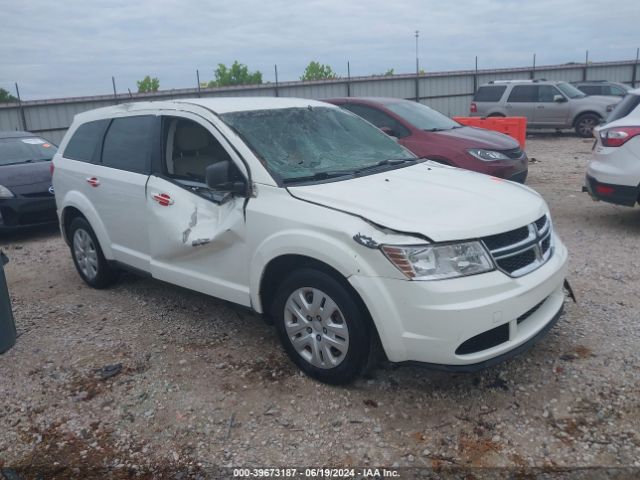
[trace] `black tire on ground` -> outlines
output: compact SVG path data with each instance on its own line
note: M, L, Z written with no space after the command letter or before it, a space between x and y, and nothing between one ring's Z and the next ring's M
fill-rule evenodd
M82 279L90 286L97 289L105 288L115 283L118 277L118 271L111 267L105 258L96 236L90 225L86 219L81 217L76 217L70 224L67 234L70 244L71 255L75 266ZM83 256L82 251L91 252L95 254L90 268L87 261ZM83 239L85 244L80 245Z
M590 113L580 115L575 122L575 130L578 135L583 138L588 138L592 137L592 131L594 127L601 123L601 119L598 115Z
M500 113L492 113L487 116L489 117L504 117L506 116Z
M291 360L304 372L311 377L328 384L345 384L360 376L368 366L374 335L367 313L363 311L357 299L353 297L353 293L340 281L328 273L312 268L303 268L293 272L287 276L278 288L270 312L284 348ZM312 304L316 294L310 291L312 289L325 295L317 295L324 310L324 300L326 296L336 304L340 312L333 318L346 324L348 331L348 346L345 353L340 356L340 363L332 367L326 354L322 357L322 348L331 348L329 343L320 343L326 339L323 333L332 335L333 331L322 330L323 323L309 324L308 319L314 315L306 316L306 322L287 310L287 302L296 291L308 291L304 300ZM300 346L309 343L306 355L312 356L312 344L317 346L318 358L326 362L324 368L314 365L310 359L304 358L295 348L285 323L291 328L299 325L302 333L297 333L301 341Z

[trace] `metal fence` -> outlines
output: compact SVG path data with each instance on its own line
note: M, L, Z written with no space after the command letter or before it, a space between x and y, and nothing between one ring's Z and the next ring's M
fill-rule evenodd
M466 115L477 86L492 80L503 79L548 79L568 81L593 80L610 80L629 84L633 86L640 85L640 67L637 59L629 61L578 63L532 67L438 72L404 75L350 77L330 80L265 83L260 85L213 88L197 88L166 90L147 94L119 94L31 101L0 105L0 130L28 130L39 134L53 143L59 143L76 114L88 110L126 102L199 97L242 96L288 96L318 99L351 96L382 96L417 100L449 116Z

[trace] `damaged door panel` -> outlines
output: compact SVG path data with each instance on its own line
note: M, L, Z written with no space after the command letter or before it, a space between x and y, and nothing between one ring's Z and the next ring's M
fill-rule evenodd
M200 196L183 186L156 176L150 176L147 186L147 206L150 213L149 224L149 237L151 256L151 274L156 278L218 297L227 298L244 305L249 305L248 267L244 261L248 255L245 241L246 229L243 211L244 198L231 197L221 204ZM157 198L166 199L160 202Z

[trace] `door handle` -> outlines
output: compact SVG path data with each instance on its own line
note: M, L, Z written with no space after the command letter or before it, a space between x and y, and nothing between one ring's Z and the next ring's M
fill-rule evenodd
M85 180L93 187L97 187L100 185L100 181L95 177L90 177Z
M543 109L546 108L542 105L540 105L535 108L539 109Z
M505 107L506 108L510 109L511 107L512 109L512 105L508 104L506 104Z
M173 205L174 201L168 194L164 193L159 193L161 194L155 194L152 196L153 200L160 204L158 205L164 206L168 206Z

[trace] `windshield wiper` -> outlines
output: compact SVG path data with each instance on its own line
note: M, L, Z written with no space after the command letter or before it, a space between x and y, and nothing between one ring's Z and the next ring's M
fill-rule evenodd
M418 158L398 158L394 159L386 159L373 164L362 167L355 170L353 172L356 176L366 171L376 169L382 166L393 166L398 165L409 162L414 162L418 161Z
M329 179L344 176L348 176L353 175L353 171L348 170L346 171L325 171L317 172L311 175L296 177L286 178L281 181L285 184L304 182Z

